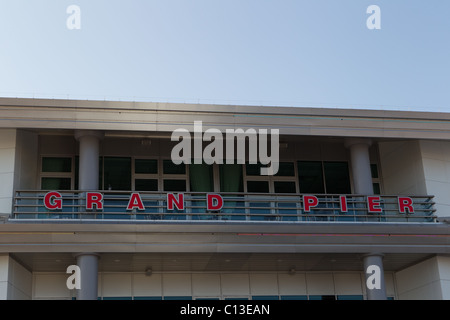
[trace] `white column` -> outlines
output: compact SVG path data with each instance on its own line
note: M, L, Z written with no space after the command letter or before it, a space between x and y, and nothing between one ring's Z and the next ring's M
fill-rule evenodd
M98 294L98 263L99 255L95 253L83 253L76 255L77 264L80 269L80 288L77 292L77 300L97 300Z
M363 256L363 260L365 277L367 296L367 300L387 300L386 294L384 273L383 262L383 254L377 253L371 253Z
M79 155L79 190L98 190L99 186L98 184L99 178L99 165L100 145L100 141L103 137L103 133L97 131L83 130L79 130L75 132L75 138L80 142Z
M373 188L369 152L369 148L372 142L368 139L362 139L352 138L346 140L345 145L350 151L351 163L352 175L353 179L354 191L357 194L367 195L371 195L374 193Z

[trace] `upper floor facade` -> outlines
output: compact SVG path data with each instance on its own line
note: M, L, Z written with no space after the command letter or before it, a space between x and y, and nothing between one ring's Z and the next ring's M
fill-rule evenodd
M0 198L0 213L7 220L49 219L144 221L194 221L343 222L403 222L436 223L450 216L450 202L446 195L450 188L450 116L443 114L390 111L251 107L115 102L11 99L2 99L0 104L1 122L0 148L1 152L0 171L4 181ZM234 159L226 159L225 150L209 164L205 151L216 139L201 137L201 161L195 158L195 140L191 146L190 163L174 164L173 153L182 140L173 138L174 132L181 129L195 137L195 123L202 123L201 133L218 131L223 133L225 147L226 130L243 130L244 136L234 140ZM261 175L261 168L271 166L251 159L255 142L261 151L262 144L244 135L252 130L258 133L262 130L277 130L277 162L277 174ZM239 159L239 139L245 147L244 155ZM268 140L266 155L275 155ZM218 156L215 149L209 157ZM87 207L89 201L94 208Z

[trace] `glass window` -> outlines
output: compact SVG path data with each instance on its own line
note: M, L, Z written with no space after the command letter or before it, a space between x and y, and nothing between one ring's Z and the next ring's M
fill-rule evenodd
M220 176L220 190L223 192L243 192L242 171L242 165L238 164L223 164L219 166Z
M307 296L305 295L287 295L285 296L281 296L280 299L283 300L307 300Z
M186 165L184 164L176 165L171 161L173 160L164 160L163 163L163 173L166 174L186 174Z
M381 194L380 185L379 183L373 183L373 190L375 195L379 195Z
M270 295L266 296L252 296L252 300L279 300L279 297L274 295Z
M104 165L103 169L104 179L104 189L119 190L131 190L131 158L125 157L104 157Z
M295 182L293 181L274 181L274 185L275 193L296 193L296 189Z
M370 165L372 178L379 178L378 173L378 169L377 164L372 164Z
M324 162L325 183L326 187L326 192L329 194L350 194L351 190L349 172L348 166L347 162Z
M156 179L135 179L135 190L138 191L158 191L158 180Z
M309 300L336 300L335 296L333 295L310 295L309 298Z
M264 167L261 163L253 164L246 163L246 175L249 176L260 176L261 168Z
M165 179L163 183L164 187L164 191L175 192L175 191L180 192L185 192L186 190L186 180L176 179Z
M204 164L189 164L190 179L190 183L191 191L196 192L210 192L214 191L213 178L213 169L212 165Z
M158 172L158 161L155 159L135 159L135 173L138 174L157 174Z
M54 157L43 157L42 160L42 172L71 172L72 170L72 158Z
M294 163L292 162L280 162L279 165L279 169L276 175L274 176L295 176Z
M380 176L379 175L378 168L377 164L371 164L370 167L371 167L371 171L373 186L373 192L378 195L381 194Z
M338 295L337 298L337 300L363 300L363 295Z
M299 181L300 193L325 193L324 183L323 179L322 162L320 161L297 161Z
M264 193L268 193L269 191L269 182L267 181L247 181L247 192Z
M44 190L70 190L71 188L71 178L50 177L43 177L41 180L41 189Z

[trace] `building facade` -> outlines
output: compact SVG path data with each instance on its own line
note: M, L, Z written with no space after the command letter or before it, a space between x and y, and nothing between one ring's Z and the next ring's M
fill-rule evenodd
M212 105L0 98L0 299L250 299L302 300L325 299L450 299L450 196L450 115L446 113ZM206 153L213 140L204 137L207 131L225 134L226 130L242 130L243 135L232 139L233 156L227 163L225 152ZM174 164L172 153L181 140L171 137L181 127L193 137L191 163ZM278 164L276 174L262 175L260 170L270 164L252 160L252 151L267 147ZM248 136L252 132L261 134L261 130L278 130L276 149ZM67 267L79 265L81 289L69 289ZM203 159L195 159L195 123L202 122L199 146ZM381 276L381 287L368 288L374 265ZM239 159L239 146L244 146L244 157ZM223 160L210 163L207 155Z

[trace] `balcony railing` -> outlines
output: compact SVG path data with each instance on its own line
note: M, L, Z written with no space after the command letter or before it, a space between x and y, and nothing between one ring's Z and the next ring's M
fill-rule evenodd
M168 210L167 203L167 192L138 192L145 210L135 209L127 210L132 192L128 191L98 191L102 196L103 209L86 210L86 191L60 191L62 205L62 209L48 209L44 203L44 198L48 191L15 191L12 219L56 219L79 220L97 219L161 221L165 220L204 221L210 220L239 221L282 221L291 222L300 221L385 222L436 222L433 196L409 196L413 203L414 213L400 213L398 200L397 196L382 195L378 203L381 213L368 213L367 197L362 195L346 195L346 212L342 212L341 195L315 195L319 203L306 213L303 201L303 194L269 194L247 193L220 193L224 206L219 210L208 210L207 206L206 193L196 192L184 192L184 207L182 211L176 207L172 210Z

